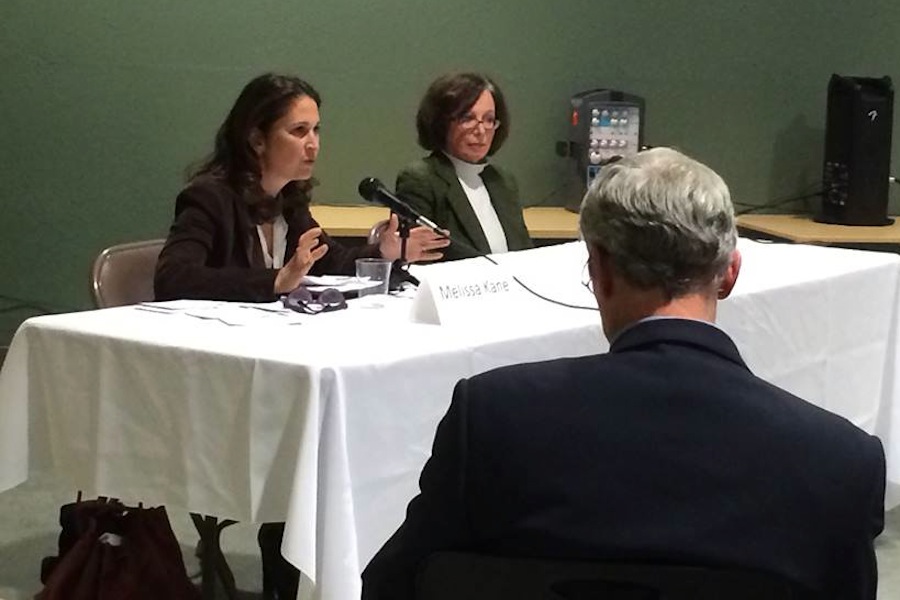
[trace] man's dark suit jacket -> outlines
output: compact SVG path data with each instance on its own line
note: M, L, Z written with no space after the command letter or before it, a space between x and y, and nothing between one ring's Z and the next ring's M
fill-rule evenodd
M396 187L397 195L422 214L449 231L452 238L466 244L471 248L452 243L444 252L444 260L452 260L490 253L489 244L478 219L459 181L452 163L442 152L435 152L405 168L397 177ZM489 164L482 172L481 176L506 237L509 251L529 248L533 245L523 218L522 209L518 202L518 188L512 175Z
M414 574L420 561L436 550L456 550L516 556L667 562L750 568L779 574L820 593L822 598L875 599L877 576L873 540L883 529L885 461L880 441L843 419L769 384L750 373L728 335L708 323L678 319L644 320L619 335L608 354L501 368L458 383L449 410L438 427L431 456L420 477L421 493L410 503L404 524L374 557L363 574L363 599L413 599Z
M155 296L157 300L184 299L199 299L245 301L275 301L274 286L276 270L265 267L259 238L246 203L236 191L219 178L205 177L192 182L176 199L175 217L167 240L158 260L155 276ZM324 257L315 263L310 274L351 274L355 272L355 258L367 256L379 256L377 246L354 248L344 247L324 233L319 240L330 247ZM288 226L285 262L294 255L300 234L318 225L310 213L307 204L284 211Z

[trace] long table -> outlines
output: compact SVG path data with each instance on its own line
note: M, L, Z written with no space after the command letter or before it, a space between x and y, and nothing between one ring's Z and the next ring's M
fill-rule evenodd
M0 376L0 491L16 486L35 472L49 470L78 490L247 521L287 521L283 554L315 582L314 597L332 599L359 598L361 569L403 519L405 506L417 490L417 478L456 380L502 365L606 351L597 312L555 306L533 299L509 310L491 326L451 327L410 322L410 297L385 297L379 304L352 300L347 311L305 317L290 326L268 318L237 327L179 312L164 314L140 306L31 318L16 333ZM900 256L813 246L764 244L741 239L744 270L731 298L720 304L719 323L734 338L751 368L762 377L845 417L883 440L888 459L889 508L900 503L900 406L897 376L900 287ZM575 304L590 305L592 296L580 285L586 254L578 242L498 256L502 264L540 293Z

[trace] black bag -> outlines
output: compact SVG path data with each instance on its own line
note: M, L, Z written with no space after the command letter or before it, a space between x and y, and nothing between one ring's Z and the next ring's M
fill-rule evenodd
M59 556L44 558L41 567L41 580L46 586L35 596L35 600L155 600L163 598L174 600L199 600L199 592L187 577L179 545L173 533L164 507L127 507L118 501L104 498L84 502L80 501L60 507L60 522L62 529L59 540Z

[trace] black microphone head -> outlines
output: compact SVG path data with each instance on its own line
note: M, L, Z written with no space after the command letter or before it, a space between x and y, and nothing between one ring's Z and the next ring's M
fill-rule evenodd
M358 190L359 194L367 201L374 202L378 190L383 188L383 184L376 178L372 177L366 177L359 183Z

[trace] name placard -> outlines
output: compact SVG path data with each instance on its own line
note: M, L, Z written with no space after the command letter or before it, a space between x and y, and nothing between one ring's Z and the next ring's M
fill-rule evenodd
M513 279L512 274L503 267L483 261L459 261L432 265L415 272L421 282L413 302L412 317L415 322L448 325L495 322L499 319L505 320L523 301L523 289Z

